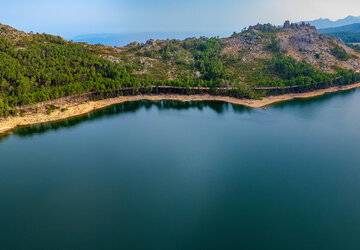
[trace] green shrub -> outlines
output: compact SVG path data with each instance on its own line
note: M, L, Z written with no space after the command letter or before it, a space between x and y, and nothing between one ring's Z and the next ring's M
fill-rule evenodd
M278 41L273 37L271 37L270 42L271 43L267 45L267 49L275 53L279 53L280 51L280 49Z
M345 49L336 44L334 44L334 46L331 50L332 55L336 57L336 58L340 60L345 61L349 59L349 55L346 53Z

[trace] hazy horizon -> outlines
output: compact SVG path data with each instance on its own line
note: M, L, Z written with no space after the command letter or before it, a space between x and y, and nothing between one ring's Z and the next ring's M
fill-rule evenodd
M202 36L211 37L226 37L231 35L231 32L132 32L134 33L125 32L123 33L109 33L87 34L66 38L75 42L86 42L92 44L96 44L98 43L111 46L124 46L132 42L136 42L143 43L150 39L158 40L175 39L184 40L185 38L192 37L198 37Z
M60 1L52 0L48 1L42 0L27 1L23 0L4 1L0 0L0 6L3 11L0 22L10 25L21 30L58 35L68 38L83 35L93 34L126 33L132 32L136 33L155 32L192 32L215 33L238 31L247 26L258 23L271 23L277 25L281 24L286 20L294 21L311 20L321 18L329 18L333 20L343 18L349 15L360 16L360 11L353 11L360 8L360 2L354 0L334 1L322 0L318 1L302 0L290 1L280 0L276 1L268 0L257 0L250 2L243 0L238 1L232 0L225 0L221 2L213 0L192 0L174 1L156 0L152 1L140 0L91 0L87 1L83 0L72 1L68 0Z

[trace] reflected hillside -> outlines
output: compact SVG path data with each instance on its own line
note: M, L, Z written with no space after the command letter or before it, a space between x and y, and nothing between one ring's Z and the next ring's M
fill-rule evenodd
M217 114L221 114L225 112L230 110L234 110L236 112L242 112L251 111L251 108L246 107L241 105L235 105L228 103L220 101L197 101L183 102L167 100L166 100L158 102L144 101L144 106L148 108L152 107L156 107L160 110L182 110L195 109L202 110L206 108L207 108L217 113Z
M230 110L236 112L242 113L243 112L251 112L251 109L243 106L216 101L204 101L200 102L196 101L188 102L171 101L167 100L155 102L144 100L142 101L128 102L116 105L89 113L85 115L80 116L61 121L50 123L28 126L18 128L13 131L13 134L20 137L27 137L48 132L49 131L55 131L61 129L69 129L86 122L122 114L135 113L141 109L149 110L152 108L156 108L159 110L177 110L179 111L193 109L202 110L207 108L219 114L221 114ZM6 136L0 138L5 140Z
M94 111L90 113L81 116L70 118L66 120L50 123L36 125L17 128L13 131L11 133L0 136L0 143L12 134L21 137L29 137L33 135L45 133L49 131L55 131L61 129L69 129L85 122L101 119L121 114L135 113L141 109L149 110L153 108L160 110L175 110L180 111L192 109L202 110L209 109L220 115L226 112L231 111L237 113L251 113L253 109L240 105L236 105L219 101L197 101L183 102L167 100L159 101L154 102L154 101L143 100L141 101L127 102L122 104L118 104L110 107ZM316 108L310 108L314 105L327 105L330 101L339 100L346 98L355 93L359 89L352 89L354 90L342 91L333 93L329 93L318 97L303 99L296 99L271 105L271 109L276 110L281 110L287 108L301 107L305 106L312 110L316 113Z

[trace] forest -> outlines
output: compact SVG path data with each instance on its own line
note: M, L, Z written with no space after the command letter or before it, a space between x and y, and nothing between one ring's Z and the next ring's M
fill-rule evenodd
M277 80L272 80L269 82L263 82L262 85L267 86L271 86L284 87L293 85L307 87L311 86L314 90L319 87L324 87L331 86L334 84L350 84L355 82L360 81L360 74L355 72L352 70L346 70L338 69L338 72L333 74L321 72L315 69L309 64L302 62L296 62L296 60L290 57L286 57L282 55L273 57L268 67L269 71L275 72L279 75L281 79Z
M333 37L342 39L344 42L349 43L360 43L360 32L356 32L344 31L343 32L339 32L329 33L325 35L331 36Z

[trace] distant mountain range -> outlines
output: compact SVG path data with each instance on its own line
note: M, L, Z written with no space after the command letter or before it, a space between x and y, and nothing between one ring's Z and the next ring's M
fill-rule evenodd
M147 40L152 39L156 40L157 39L163 40L168 39L178 39L182 40L189 37L196 37L205 36L209 37L218 36L223 37L230 36L231 32L188 32L140 32L138 33L121 33L99 34L89 34L68 38L68 40L72 40L75 42L87 42L91 44L98 44L98 43L111 46L124 46L132 42L136 41L140 43L145 43Z
M231 34L233 32L229 32L223 31L225 32L149 32L127 33L94 34L89 34L81 35L73 37L67 37L68 40L72 40L76 42L87 42L91 44L95 44L100 43L105 45L114 46L124 46L134 41L137 41L141 43L145 43L149 39L158 39L163 40L169 38L174 39L178 39L182 40L188 37L198 37L203 36L212 37L214 36L225 37ZM329 28L335 28L354 24L355 23L360 23L360 17L348 16L348 17L334 21L327 18L325 19L318 19L311 21L305 21L318 29L320 33L330 33L348 31L355 32L359 32L352 29L357 27L345 27L345 30L323 30Z
M334 21L331 20L327 18L325 19L322 18L311 21L305 21L303 22L308 23L314 26L318 29L321 29L339 27L344 26L356 23L360 23L360 17L352 16L348 16L348 17Z

